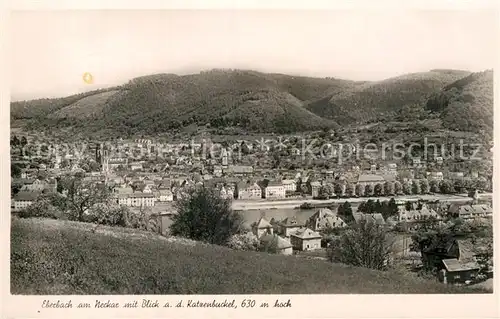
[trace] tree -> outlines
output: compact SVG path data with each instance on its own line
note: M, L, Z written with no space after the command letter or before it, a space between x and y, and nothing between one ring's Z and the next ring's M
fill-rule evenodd
M240 232L243 221L242 217L231 209L231 200L221 198L215 189L202 186L191 188L176 204L177 214L172 217L173 222L170 228L171 234L218 245L226 245L231 236Z
M351 204L349 204L351 203L347 201L340 205L339 206L337 211L338 215L342 217L346 223L349 223L353 221L354 219L352 213L353 213Z
M398 194L396 195L402 194L403 190L402 184L399 181L395 181L394 184L394 194Z
M342 263L355 266L382 270L386 269L390 254L393 246L392 241L388 238L384 229L374 223L363 222L355 224L351 229L346 230L339 238L335 240L328 250L329 261Z
M359 211L365 213L370 214L374 213L375 207L375 202L371 199L370 199L365 202L363 202L359 205L358 210Z
M412 193L415 194L421 194L421 189L420 182L418 180L414 180L412 184Z
M329 187L326 186L328 185L321 185L319 188L318 193L318 197L324 199L329 198L330 194L331 194L330 191Z
M365 189L365 196L373 196L374 190L374 188L372 184L366 184Z
M376 213L382 213L383 211L383 206L380 201L381 200L377 200L374 204L374 207L373 212Z
M67 200L68 208L71 212L71 216L70 219L75 219L79 221L84 221L86 212L95 205L101 203L106 203L109 198L109 189L103 185L85 181L81 178L73 177L62 181L62 186L67 192Z
M483 177L474 180L474 187L479 190L485 190L487 187L487 180Z
M22 172L21 168L16 164L12 163L11 163L11 177L16 178L20 177Z
M355 189L355 194L360 197L364 196L364 190L365 190L364 186L360 184L356 184Z
M406 211L410 211L413 210L413 203L409 201L405 202L405 209Z
M348 197L353 197L354 194L355 196L355 188L353 184L352 183L348 183L346 184L345 195Z
M384 194L387 195L394 195L395 193L395 187L394 183L388 181L384 183Z
M21 139L20 143L21 147L25 147L28 143L28 142L25 136L24 135Z
M67 159L63 159L60 163L59 165L61 169L62 168L63 169L69 167L70 163L71 162Z
M461 193L465 193L467 192L466 187L464 180L458 179L456 179L453 184L453 186L456 192Z
M384 190L383 184L379 183L377 183L374 188L374 195L377 196L381 196L383 193L383 188Z
M420 179L420 183L421 193L424 194L428 194L430 189L429 181L426 179L422 179L421 181Z
M411 186L409 182L404 182L402 185L402 189L403 193L407 195L411 195L412 194L412 190Z
M427 112L424 107L423 105L418 104L410 105L412 104L407 104L402 107L400 111L400 116L399 116L402 121L417 121L422 118L426 116Z
M300 185L300 189L301 193L306 194L309 192L309 188L308 188L307 184L303 183L301 184Z
M340 197L344 194L346 187L347 186L343 183L335 183L334 186L334 192L336 196Z
M476 258L477 262L480 267L479 274L486 278L487 276L486 272L487 273L493 265L492 266L493 256L493 247L492 243L488 243L486 247Z
M450 194L454 192L454 189L452 184L451 181L447 180L442 180L439 186L441 193L446 194Z
M397 215L399 211L398 206L396 203L394 198L391 198L387 203L387 207L385 211L386 215L384 218L391 217Z
M430 192L434 193L438 193L440 191L439 186L439 182L436 180L431 180L429 183L429 188Z
M334 195L335 191L335 187L334 185L330 183L327 183L323 186L325 186L327 195L329 197Z
M10 142L10 145L15 147L19 145L20 143L20 142L16 135L14 135Z

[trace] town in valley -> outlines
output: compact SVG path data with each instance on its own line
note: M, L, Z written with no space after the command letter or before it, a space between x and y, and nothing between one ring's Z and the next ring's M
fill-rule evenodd
M185 308L266 308L314 317L325 305L322 298L309 298L304 309L291 295L389 294L449 294L440 309L491 310L456 301L456 294L493 294L494 273L494 151L494 70L498 17L493 10L381 10L352 10L86 10L14 12L9 19L13 25L10 118L10 295L103 295L102 302L81 305L90 308L125 308L108 295L201 295L182 300ZM126 308L176 308L176 301L151 298L134 305L132 297ZM54 298L43 307L56 308L68 305ZM377 300L377 312L395 310ZM251 295L285 295L258 299ZM352 306L348 311L366 310Z

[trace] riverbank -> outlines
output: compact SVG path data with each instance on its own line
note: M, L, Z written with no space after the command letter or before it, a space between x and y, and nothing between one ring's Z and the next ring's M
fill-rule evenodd
M306 198L304 199L295 199L291 200L287 199L281 200L268 200L264 199L254 200L234 200L231 207L235 210L254 210L277 209L293 209L307 202L315 206L318 205L330 205L343 203L348 201L352 204L358 204L370 199L384 201L393 198L397 201L416 201L420 200L427 201L435 201L456 203L472 201L472 199L465 194L450 195L440 194L430 194L426 195L410 195L390 197L385 196L375 197L357 197L351 198L329 199L323 200ZM486 196L487 194L482 195Z

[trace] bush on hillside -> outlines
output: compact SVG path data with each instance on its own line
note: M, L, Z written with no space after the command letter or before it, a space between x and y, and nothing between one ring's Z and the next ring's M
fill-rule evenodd
M200 186L191 189L176 203L177 213L172 219L173 223L170 227L171 234L175 236L179 236L212 244L225 245L232 235L239 233L242 228L242 217L232 210L230 200L221 198L215 190L204 186Z
M330 261L342 263L355 266L383 270L387 269L390 253L392 248L392 244L386 234L386 230L372 222L362 222L352 226L352 228L346 231L332 241L327 251Z
M71 216L68 213L65 208L64 201L62 195L51 193L40 195L33 204L29 206L18 214L20 218L36 218L38 217L54 219L70 219Z
M41 218L60 219L64 219L64 213L59 209L47 201L38 201L18 213L18 216L22 218Z
M230 237L227 246L232 249L236 250L253 251L257 251L259 247L259 241L257 237L252 233L250 232L246 232L248 233L240 234L236 234Z
M86 216L85 221L102 225L126 227L128 218L128 209L115 205L111 205L104 203L100 203L91 208Z

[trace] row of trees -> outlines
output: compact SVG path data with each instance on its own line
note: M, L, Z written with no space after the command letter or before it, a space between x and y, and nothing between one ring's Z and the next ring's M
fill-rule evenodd
M360 184L344 183L326 184L321 186L318 193L318 198L327 198L335 196L340 197L384 196L421 194L436 193L450 194L457 193L465 193L472 189L486 189L486 182L480 179L476 180L444 180L440 181L434 180L421 179L402 183L398 181L364 185Z
M357 211L362 213L371 214L380 213L385 219L389 217L394 216L398 214L398 207L393 197L390 200L381 202L380 200L375 201L371 199L368 200L359 204ZM339 216L341 216L346 223L351 223L354 221L353 214L352 206L350 202L346 201L337 208L337 212Z
M10 140L10 143L11 147L23 147L27 145L28 143L27 138L24 136L23 136L20 138L19 138L15 135L13 135Z

